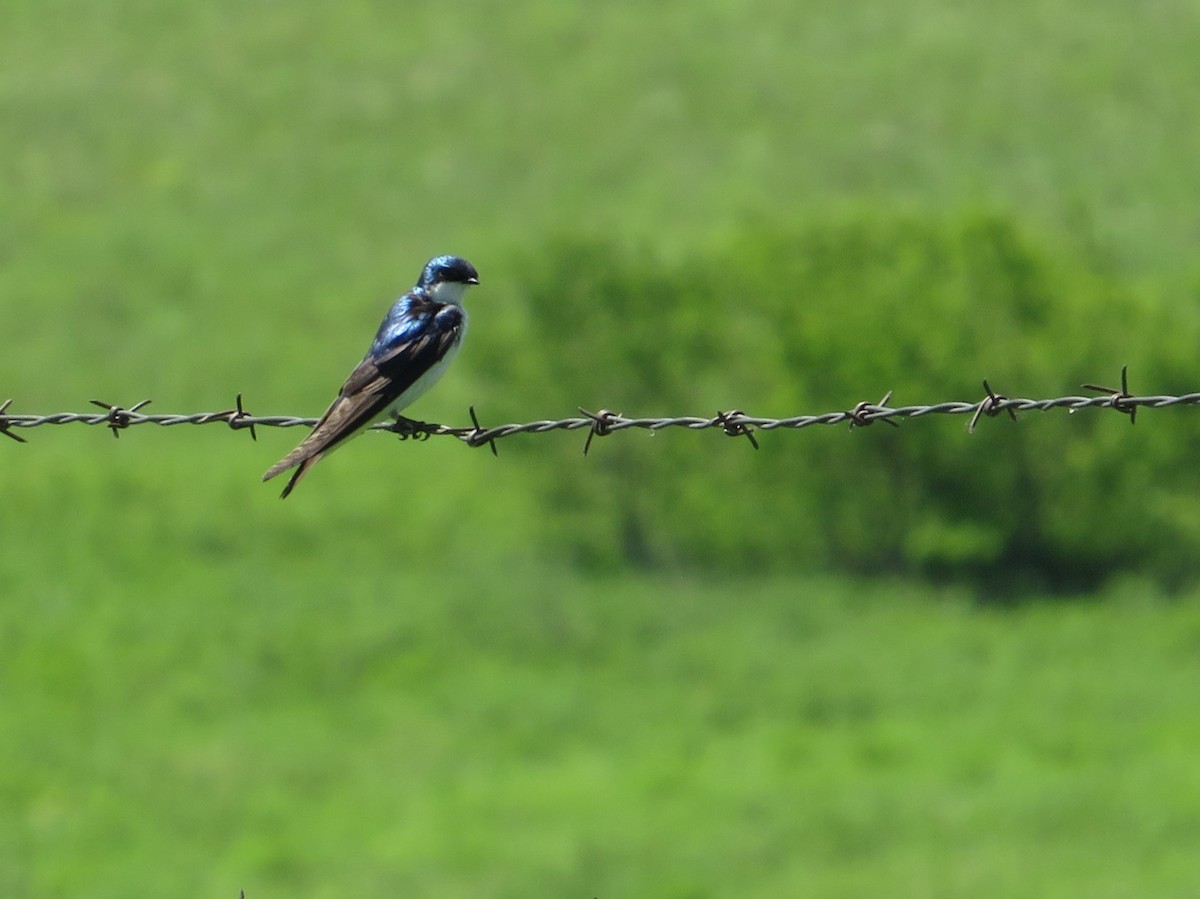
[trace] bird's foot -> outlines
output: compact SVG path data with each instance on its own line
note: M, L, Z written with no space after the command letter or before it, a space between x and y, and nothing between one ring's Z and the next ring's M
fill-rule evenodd
M390 429L402 439L426 439L438 429L438 425L410 419L396 412L393 416L393 422Z

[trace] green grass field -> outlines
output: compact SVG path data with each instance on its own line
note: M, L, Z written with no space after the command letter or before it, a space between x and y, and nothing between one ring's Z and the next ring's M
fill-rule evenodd
M631 578L591 582L546 570L475 569L450 577L376 569L346 577L323 555L279 570L253 552L189 571L181 584L159 577L141 603L130 601L130 585L102 584L85 596L56 593L7 602L2 794L15 816L0 845L5 896L232 895L526 895L774 896L779 895L1189 895L1195 886L1194 847L1200 832L1194 684L1200 669L1200 614L1195 603L1145 603L1135 587L1094 604L1032 604L1016 612L981 609L955 593L815 579L745 584Z
M102 428L30 429L24 446L0 438L0 897L366 897L1195 896L1200 807L1195 686L1200 670L1200 592L1124 576L1091 596L1018 595L1010 605L980 600L987 590L833 574L737 576L722 566L591 572L572 567L546 540L558 523L536 488L541 447L576 436L535 437L497 457L444 440L402 444L371 434L317 468L285 504L257 478L302 432L140 428L114 440ZM528 265L560 238L598 239L668 262L735 241L760 223L811 229L849 220L943 220L981 210L1002 216L1166 311L1192 308L1197 290L1200 11L1192 4L735 2L568 4L168 3L10 0L0 19L0 396L18 413L82 410L90 398L180 412L228 408L240 391L254 414L317 415L364 348L385 307L434 252L461 252L481 270L469 343L442 385L412 410L418 418L464 424L466 406L527 419L573 414L509 386L531 339ZM598 490L578 516L609 519L629 497ZM1098 314L1096 324L1148 341L1141 323Z

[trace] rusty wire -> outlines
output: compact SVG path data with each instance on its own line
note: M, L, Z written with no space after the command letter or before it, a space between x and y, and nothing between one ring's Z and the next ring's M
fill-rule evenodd
M1044 399L1012 398L996 393L985 379L983 384L986 395L976 402L953 401L892 407L890 390L878 403L860 402L850 409L782 418L756 417L737 410L717 412L714 416L630 417L609 410L589 411L580 408L580 416L484 427L471 406L472 426L462 428L403 419L371 425L372 429L394 432L402 438L423 439L434 436L453 436L472 446L488 445L496 453L495 441L518 434L541 434L557 431L587 430L585 455L594 438L629 429L659 430L678 427L694 430L714 429L732 437L745 436L756 450L759 446L754 432L848 423L851 428L868 426L879 420L895 426L899 420L920 418L931 415L971 415L968 430L973 432L982 416L994 417L1006 412L1015 420L1017 412L1065 409L1070 413L1089 408L1110 409L1129 416L1132 425L1138 409L1200 405L1200 394L1134 396L1129 392L1126 368L1122 369L1120 389L1089 384L1082 387L1100 393L1093 396L1070 395ZM105 411L94 413L63 412L43 415L9 413L10 399L0 405L0 434L22 443L27 441L13 430L49 425L80 424L107 426L115 436L129 427L147 424L165 426L225 423L234 430L248 429L256 440L255 427L312 427L317 418L280 415L258 417L245 411L240 393L233 408L220 411L185 414L154 414L141 411L151 402L146 399L127 408L92 399L91 403Z

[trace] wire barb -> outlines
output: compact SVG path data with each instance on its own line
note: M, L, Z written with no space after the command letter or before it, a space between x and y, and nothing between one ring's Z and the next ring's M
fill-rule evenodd
M120 437L119 431L129 427L133 416L142 408L151 403L150 399L143 400L127 410L121 407L98 400L92 399L90 404L106 409L108 413L105 420L115 439Z
M743 422L738 420L743 417L743 413L740 409L724 412L718 410L714 422L722 428L727 436L735 437L740 436L746 436L755 450L759 450L759 444L753 433L753 429Z
M1085 389L1108 395L1111 402L1111 408L1121 413L1129 415L1131 425L1135 424L1136 419L1137 405L1128 401L1134 399L1128 388L1127 365L1123 365L1121 371L1121 386L1119 390L1109 387L1093 384L1086 384L1080 385Z
M968 433L973 433L982 414L993 418L1002 411L1006 411L1014 422L1017 421L1016 413L1012 407L1003 405L1009 400L1005 396L994 392L990 386L988 380L984 379L982 384L987 395L985 399L981 400L968 425Z
M584 457L588 455L593 438L598 436L602 437L611 434L615 421L622 418L621 414L602 409L595 413L590 412L579 406L579 412L591 421L591 426L583 450Z
M0 433L20 443L27 443L26 439L11 431L10 428L12 423L8 416L5 414L12 402L11 397L0 404Z
M471 446L480 446L485 444L490 447L493 456L498 456L498 450L495 441L495 434L488 435L486 430L482 427L473 404L469 408L469 413L473 426L464 436L465 441Z
M846 413L850 423L849 427L851 431L856 427L866 427L874 423L877 418L894 427L899 427L899 423L889 418L881 417L881 413L890 411L888 405L894 391L889 390L877 404L871 404L864 401L859 403Z
M228 423L231 429L236 430L244 428L248 428L253 441L257 442L257 436L255 427L255 423L252 419L246 412L243 406L243 395L239 392L236 396L236 408L225 413L228 417Z

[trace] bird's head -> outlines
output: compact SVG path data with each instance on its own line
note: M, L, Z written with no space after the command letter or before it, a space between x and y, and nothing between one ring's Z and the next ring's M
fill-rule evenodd
M443 255L431 259L424 268L417 286L424 289L435 301L460 305L466 289L479 283L478 274L473 266L463 258L451 255Z

